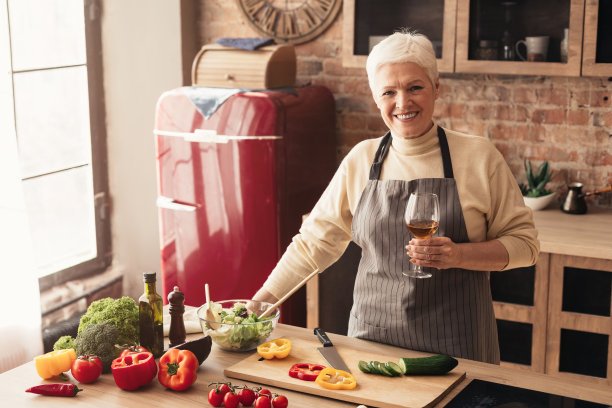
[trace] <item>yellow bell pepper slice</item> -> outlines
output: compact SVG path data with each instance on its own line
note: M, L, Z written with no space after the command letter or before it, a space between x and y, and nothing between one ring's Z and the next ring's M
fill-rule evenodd
M72 364L77 358L76 353L74 349L64 349L50 352L36 357L34 359L36 369L40 377L44 379L49 379L71 369Z
M271 359L276 358L281 359L285 358L289 355L291 348L291 341L283 338L279 338L271 341L266 342L257 347L257 351L259 355L265 359Z
M336 390L349 389L354 389L357 385L356 381L353 375L345 371L336 369L331 367L327 367L322 370L321 371L315 380L315 382L322 387L328 389Z

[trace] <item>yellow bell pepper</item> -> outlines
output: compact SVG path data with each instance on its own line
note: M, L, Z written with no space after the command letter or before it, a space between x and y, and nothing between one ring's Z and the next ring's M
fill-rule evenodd
M291 340L280 338L264 343L257 347L257 351L259 355L265 359L271 359L275 358L282 359L288 356L290 352L291 348Z
M72 364L77 358L76 354L74 349L64 349L60 350L54 351L38 356L34 358L36 370L41 378L45 379L49 379L71 369Z
M315 382L322 387L328 389L336 390L349 389L354 389L357 385L356 381L353 375L345 371L336 369L331 367L327 367L322 370L321 371L315 380Z

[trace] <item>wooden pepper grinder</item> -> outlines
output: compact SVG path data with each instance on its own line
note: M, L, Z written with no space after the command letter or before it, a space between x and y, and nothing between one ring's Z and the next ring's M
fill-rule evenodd
M185 297L183 293L179 291L179 287L175 286L173 291L168 296L170 318L171 318L169 333L169 346L172 347L176 346L185 342L186 338L186 332L184 324L183 316L185 308L184 307L184 301Z

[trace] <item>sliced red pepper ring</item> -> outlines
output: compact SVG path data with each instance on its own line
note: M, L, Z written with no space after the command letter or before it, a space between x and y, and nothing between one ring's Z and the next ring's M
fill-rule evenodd
M326 367L321 365L316 364L304 363L297 363L292 366L289 371L289 376L295 378L306 381L315 381L321 370L322 370Z

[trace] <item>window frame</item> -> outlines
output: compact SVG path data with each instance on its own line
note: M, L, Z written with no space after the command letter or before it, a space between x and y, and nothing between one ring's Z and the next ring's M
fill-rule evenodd
M109 267L112 261L111 230L110 226L108 169L107 151L106 118L104 97L101 20L100 4L99 0L84 0L85 37L86 45L86 62L88 82L90 127L92 159L91 167L93 182L94 213L96 233L96 256L89 260L38 278L41 292L68 281L92 276L103 271Z

